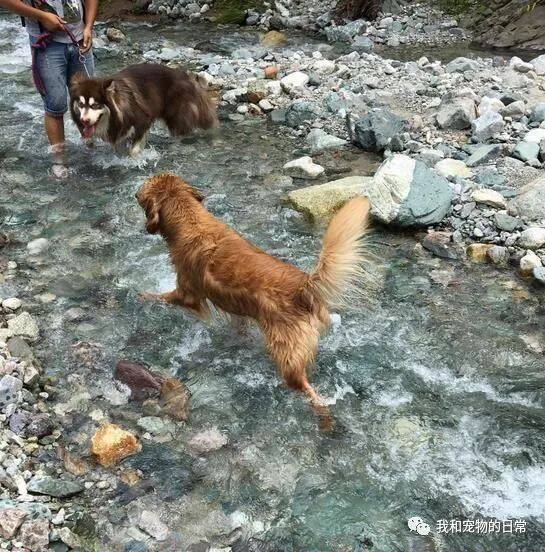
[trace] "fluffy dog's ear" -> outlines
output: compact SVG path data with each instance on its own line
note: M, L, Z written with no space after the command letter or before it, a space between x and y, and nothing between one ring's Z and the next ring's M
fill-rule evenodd
M159 226L159 208L157 202L155 198L149 198L146 203L145 211L147 219L146 225L146 229L148 233L153 234L157 233Z

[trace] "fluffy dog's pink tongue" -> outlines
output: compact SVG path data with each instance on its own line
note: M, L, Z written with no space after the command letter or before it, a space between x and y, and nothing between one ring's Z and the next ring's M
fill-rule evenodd
M96 129L96 124L92 125L84 125L83 130L83 136L88 139L93 137L94 134Z

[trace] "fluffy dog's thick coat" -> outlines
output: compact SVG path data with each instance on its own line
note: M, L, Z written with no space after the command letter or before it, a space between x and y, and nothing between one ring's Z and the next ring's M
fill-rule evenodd
M217 125L217 116L213 101L193 76L179 69L174 69L158 64L140 64L130 66L116 74L101 78L88 78L81 74L76 75L71 82L70 91L70 107L72 118L85 138L90 139L95 135L111 143L114 147L126 140L129 144L131 154L137 154L144 145L147 134L154 121L160 119L164 121L172 135L179 136L188 134L197 128L207 129Z
M330 324L329 307L340 302L348 289L358 283L363 259L362 236L366 233L369 214L369 201L362 197L354 198L338 212L329 225L316 269L310 274L271 256L246 240L208 212L202 204L203 197L193 188L175 175L163 174L148 179L136 194L139 203L146 213L147 219L146 228L149 233L161 233L168 245L172 261L177 273L177 288L163 295L145 294L148 298L155 298L184 307L204 318L209 314L207 300L223 311L238 317L249 317L257 321L265 337L268 350L288 385L292 388L307 394L315 404L320 404L320 399L308 381L307 368L315 360L319 336Z

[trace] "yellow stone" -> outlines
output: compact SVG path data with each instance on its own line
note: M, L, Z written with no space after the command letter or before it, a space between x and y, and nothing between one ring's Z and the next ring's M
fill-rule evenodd
M487 258L487 251L494 246L490 244L474 243L467 246L467 254L470 259L476 262L486 262Z
M92 454L96 456L99 463L103 466L107 467L115 465L128 456L135 454L141 450L141 445L137 437L130 432L123 429L115 424L108 423L101 426L92 437Z

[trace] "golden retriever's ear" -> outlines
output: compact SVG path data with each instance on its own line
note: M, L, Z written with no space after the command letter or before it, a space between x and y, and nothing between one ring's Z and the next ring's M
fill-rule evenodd
M159 218L159 210L157 202L155 198L149 198L147 201L145 210L147 219L146 226L147 233L154 234L158 232L160 219Z

